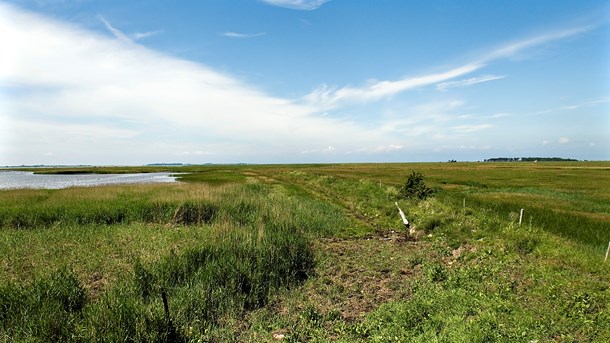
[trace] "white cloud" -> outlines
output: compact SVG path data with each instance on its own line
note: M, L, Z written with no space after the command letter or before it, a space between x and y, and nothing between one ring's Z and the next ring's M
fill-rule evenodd
M374 82L368 86L360 88L348 87L338 88L331 88L326 85L320 87L309 94L305 98L306 102L314 106L325 108L332 108L350 102L363 102L374 101L400 93L410 89L437 83L443 81L469 73L482 67L482 65L476 64L468 64L444 72L414 77L409 77L394 81L382 81Z
M150 37L162 32L161 30L154 30L156 31L140 32L136 32L131 35L131 36L134 40L138 40Z
M226 32L222 34L222 35L226 37L233 38L245 39L246 38L253 38L262 36L266 34L265 32L256 33L250 34L246 33Z
M378 144L386 139L367 127L326 116L321 118L315 108L266 94L230 75L216 71L204 65L183 60L155 52L126 39L113 39L0 4L0 34L3 38L3 51L0 55L0 84L11 89L11 98L2 102L0 137L8 141L0 157L0 163L21 163L49 151L54 151L57 159L67 155L61 151L70 151L72 155L56 163L132 163L149 162L152 156L175 156L176 152L201 150L215 153L226 162L249 158L260 161L286 159L294 152L301 151L313 141L334 149L331 137L342 137L341 142L346 145L367 142Z
M362 87L348 87L339 88L322 85L306 96L304 100L310 104L322 108L332 108L347 103L352 103L376 101L413 89L434 84L441 84L454 78L469 74L482 68L496 60L510 58L524 51L544 44L578 35L594 28L594 26L584 26L564 30L560 30L526 38L521 40L506 44L487 53L472 62L442 72L413 77L407 77L394 81L377 81ZM493 80L505 77L491 75L486 77L457 81L448 85L464 86Z
M559 137L558 143L562 144L566 144L570 142L570 139L566 137L561 137L560 139Z
M293 9L302 10L314 10L318 8L330 0L261 0L261 1L270 5Z
M451 81L440 83L436 85L437 90L441 91L445 91L450 88L463 87L471 86L472 85L490 81L502 79L506 77L506 75L499 76L493 75L486 75L482 76L466 79L457 81Z
M152 36L161 32L160 30L145 32L141 33L140 31L130 35L127 35L120 30L112 26L109 21L102 16L97 16L100 20L109 31L118 39L125 42L130 42L135 41Z
M100 16L99 17L99 18L108 30L118 39L123 41L130 42L131 40L130 38L121 31L113 27L104 17Z
M326 154L334 152L336 149L334 146L330 145L326 147L321 149L310 149L301 151L301 154L313 154L322 153Z
M555 41L564 39L578 35L591 30L596 26L591 25L586 26L576 27L566 29L558 30L526 38L500 46L482 57L481 63L483 63L494 60L513 57L521 53L525 50L531 48Z
M392 152L399 151L404 149L404 146L401 144L391 144L387 145L380 145L373 149L369 149L368 151L375 153L387 153Z
M228 74L203 65L159 53L138 44L137 40L152 35L156 32L125 34L103 18L99 18L114 37L95 33L20 10L0 2L0 35L4 43L0 55L0 159L0 164L40 163L39 157L52 150L54 163L146 163L185 158L184 162L200 162L213 157L215 162L255 161L259 162L300 161L299 152L314 160L325 156L334 158L348 152L365 154L404 151L432 151L434 144L474 145L466 134L492 128L489 120L510 114L497 113L487 116L459 116L454 112L471 113L472 109L459 99L447 99L428 104L407 104L395 114L361 122L337 119L341 111L324 112L329 109L355 103L378 101L416 88L447 83L448 88L484 82L482 77L450 81L481 69L494 59L510 57L527 48L570 36L569 32L532 39L496 50L475 62L431 73L388 81L373 81L361 87L332 88L323 86L301 99L286 99L272 96ZM240 35L249 34L232 32L236 39ZM323 1L309 3L320 7ZM365 146L369 149L353 150Z

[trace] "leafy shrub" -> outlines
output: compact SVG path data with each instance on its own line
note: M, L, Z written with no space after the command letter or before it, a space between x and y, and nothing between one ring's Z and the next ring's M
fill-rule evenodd
M413 199L425 199L432 194L434 190L426 185L424 181L424 176L419 172L412 171L407 180L400 190L400 195L402 198Z

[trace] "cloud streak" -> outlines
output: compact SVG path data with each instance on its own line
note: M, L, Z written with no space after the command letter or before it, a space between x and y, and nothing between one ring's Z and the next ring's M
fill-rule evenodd
M451 88L466 87L485 82L502 79L506 77L506 75L499 76L493 75L483 75L485 76L474 77L467 79L455 81L449 81L440 83L436 85L436 89L440 91L445 91Z
M317 9L321 6L331 0L260 0L263 2L270 5L282 7L291 9L300 10L307 10L309 11Z
M365 102L374 101L395 95L404 91L427 85L433 84L467 74L482 67L482 65L476 64L467 64L444 72L408 78L395 81L382 81L374 82L368 86L359 88L352 87L334 88L330 88L325 84L303 98L309 103L322 108L333 108L346 103L353 102Z
M127 35L120 30L111 25L109 21L102 16L98 16L99 20L103 23L107 30L109 31L118 39L125 42L132 43L135 39L135 41L155 35L161 32L160 30L145 32L136 32L131 35Z
M340 88L322 85L304 97L305 101L311 105L324 109L334 108L349 103L362 103L375 101L390 97L405 91L434 84L437 84L437 89L442 90L453 87L460 87L500 79L506 77L490 75L459 81L449 81L452 79L469 74L483 68L493 61L514 57L526 50L556 41L579 35L593 29L594 25L584 26L550 32L526 38L505 44L484 54L471 62L442 72L405 78L393 81L376 81L362 87L354 87L348 86Z
M229 31L230 32L226 32L222 33L223 36L231 38L243 39L260 37L261 36L266 35L266 33L264 32L249 34L251 33L240 33Z
M575 27L567 29L558 30L526 38L503 45L484 55L481 61L483 63L495 60L513 57L521 53L525 50L543 45L555 41L561 40L579 35L595 28L595 25L587 25L585 26Z

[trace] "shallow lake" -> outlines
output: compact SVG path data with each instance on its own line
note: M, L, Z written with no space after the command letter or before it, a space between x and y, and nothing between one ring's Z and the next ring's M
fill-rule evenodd
M78 174L64 175L42 174L34 174L33 172L15 171L0 171L0 189L16 189L27 188L50 189L58 189L72 187L86 187L103 185L124 184L155 183L177 182L172 173L147 173L125 174Z

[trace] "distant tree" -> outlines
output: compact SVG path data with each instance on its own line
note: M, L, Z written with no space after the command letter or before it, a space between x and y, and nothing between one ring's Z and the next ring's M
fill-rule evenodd
M420 199L424 199L431 195L435 190L426 185L424 181L424 176L419 172L412 171L408 178L406 182L402 187L400 191L400 196L404 198L412 199L416 198Z

